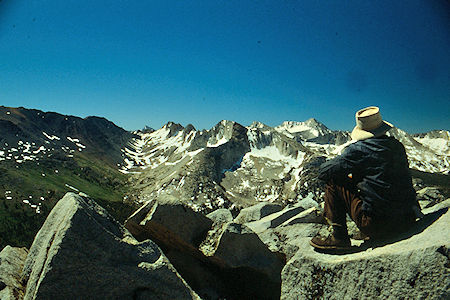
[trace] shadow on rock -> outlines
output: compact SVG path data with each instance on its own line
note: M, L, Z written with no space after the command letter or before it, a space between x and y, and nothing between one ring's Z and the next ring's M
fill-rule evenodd
M183 278L196 293L204 299L279 299L281 292L281 271L286 262L284 255L270 251L267 247L251 229L241 224L233 223L225 223L217 239L214 249L210 256L205 255L199 248L199 241L205 239L207 230L212 226L212 220L203 215L195 212L181 204L167 203L159 203L155 201L144 205L126 220L125 226L138 241L151 240L157 244Z
M362 247L362 245L360 246L351 246L350 248L342 249L318 249L320 248L314 249L314 250L319 253L335 255L339 255L352 254L364 251L369 247Z
M382 239L369 239L364 241L361 245L357 246L353 246L349 248L345 249L331 249L326 250L322 249L313 249L319 253L324 253L334 255L339 255L352 254L365 251L370 248L376 248L381 247L398 242L405 240L413 236L421 233L432 224L448 211L449 208L443 208L436 211L427 214L413 225L411 229L405 232L398 234Z

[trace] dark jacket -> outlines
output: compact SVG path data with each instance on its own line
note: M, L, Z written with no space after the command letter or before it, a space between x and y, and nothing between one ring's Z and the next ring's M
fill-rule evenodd
M412 185L412 181L407 158L404 146L394 138L385 136L371 138L353 143L348 146L341 155L322 164L320 169L319 178L328 182L332 180L337 183L341 183L348 182L356 184L360 197L363 201L362 210L371 216L400 216L412 214L412 207L417 204L416 195ZM348 179L348 174L352 174L352 179Z

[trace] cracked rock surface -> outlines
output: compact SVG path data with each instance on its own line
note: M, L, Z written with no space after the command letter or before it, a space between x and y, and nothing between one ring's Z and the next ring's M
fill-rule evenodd
M27 284L24 299L157 299L197 299L198 297L187 285L156 244L149 240L138 242L101 207L91 200L83 198L73 193L69 193L61 199L52 211L33 242L23 268L22 279Z
M22 284L20 280L20 273L23 267L28 251L24 248L18 248L7 246L0 252L0 299L5 300L23 298L23 288Z
M450 199L424 211L425 217L409 232L392 240L371 247L356 249L355 253L340 255L326 254L317 252L308 244L310 237L301 238L297 240L298 251L287 263L282 272L282 288L281 299L414 299L450 299L450 260L449 256L450 238L450 213L447 209L450 205Z

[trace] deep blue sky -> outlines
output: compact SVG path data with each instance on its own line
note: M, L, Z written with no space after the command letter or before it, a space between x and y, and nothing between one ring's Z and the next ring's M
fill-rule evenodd
M245 125L257 120L273 126L285 120L301 121L314 117L332 129L350 130L354 125L354 111L369 105L379 105L385 119L412 133L438 129L450 129L450 3L444 0L378 1L258 1L254 0L224 1L142 1L2 0L0 4L0 105L21 106L80 116L96 115L105 117L126 129L137 129L147 125L158 128L170 120L186 125L190 122L199 129L211 127L222 119L233 120Z

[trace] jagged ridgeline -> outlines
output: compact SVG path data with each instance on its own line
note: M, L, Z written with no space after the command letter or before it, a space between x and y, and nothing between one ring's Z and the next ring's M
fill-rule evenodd
M349 142L349 132L331 130L313 118L304 122L286 122L274 128L258 122L246 127L231 121L222 121L209 130L196 130L192 125L184 126L170 122L157 131L151 130L136 132L136 136L124 150L126 164L121 169L122 173L131 174L131 195L135 201L142 202L155 199L163 201L181 201L196 211L208 213L218 208L239 209L260 202L272 202L284 205L306 198L320 202L323 184L317 180L317 167L327 159L338 155ZM433 137L426 135L412 136L399 129L395 129L390 133L404 143L410 159L411 168L417 170L415 184L420 188L440 182L441 187L448 186L448 176L449 166L449 139L448 132L432 133ZM433 174L433 179L425 178L428 173Z
M157 131L150 128L134 132L123 130L104 118L95 117L81 118L31 109L0 107L0 246L29 246L52 207L68 191L80 192L88 195L108 210L117 220L122 221L131 214L133 208L148 200L157 200L161 202L180 202L196 211L206 214L220 208L227 208L236 213L243 208L262 202L270 202L284 206L302 200L320 202L323 184L316 179L316 168L327 159L338 155L349 141L349 132L331 130L313 118L304 122L285 122L279 126L272 127L256 122L247 127L231 121L222 121L209 130L197 130L191 125L184 126L170 122ZM437 131L413 136L396 128L392 133L405 144L414 173L416 186L426 198L427 205L431 205L448 195L449 149L449 131Z

